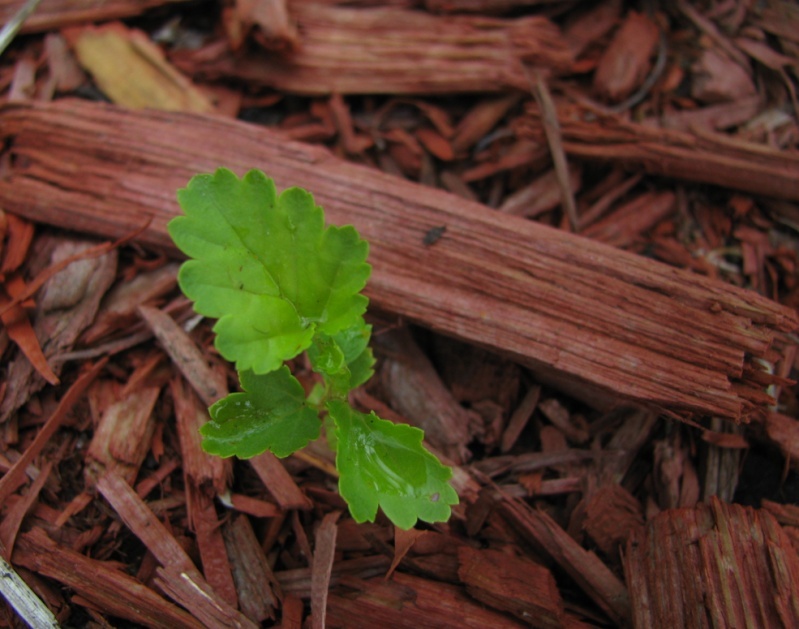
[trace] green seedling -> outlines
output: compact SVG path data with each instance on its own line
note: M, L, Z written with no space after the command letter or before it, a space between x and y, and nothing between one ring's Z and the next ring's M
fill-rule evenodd
M349 393L373 376L374 359L369 344L371 328L363 318L369 301L362 293L372 269L367 260L368 245L352 226L326 226L323 212L307 191L293 187L278 195L273 181L255 169L240 179L228 169L218 169L215 173L195 176L177 196L184 215L172 219L167 228L174 242L189 258L179 270L179 286L199 314L215 319L215 346L224 358L235 363L242 390L217 401L209 410L211 420L201 428L204 451L223 457L249 458L269 450L280 458L292 454L320 436L323 421L328 428L328 441L335 450L340 492L357 522L374 521L379 506L394 525L407 530L419 520L434 522L446 521L459 498L449 482L453 471L422 446L423 432L415 427L389 422L350 407ZM286 363L304 352L321 381L308 397Z

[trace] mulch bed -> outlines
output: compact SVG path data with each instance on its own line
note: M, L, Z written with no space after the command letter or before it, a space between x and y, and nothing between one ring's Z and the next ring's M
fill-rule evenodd
M148 2L43 2L0 58L0 243L0 555L4 558L0 626L129 627L597 627L799 626L799 431L796 381L799 225L799 10L794 3L475 0ZM356 407L425 429L427 445L454 467L453 483L461 499L449 522L401 531L384 518L357 525L337 491L335 457L323 440L283 460L267 453L246 461L213 458L202 451L197 428L207 420L207 406L237 385L235 371L215 352L210 321L197 317L175 284L180 259L164 224L179 211L174 194L191 175L219 167L262 169L282 187L307 187L336 224L353 223L369 241L376 377L352 396ZM315 377L305 360L296 360L295 375L310 389ZM4 24L21 4L0 1Z

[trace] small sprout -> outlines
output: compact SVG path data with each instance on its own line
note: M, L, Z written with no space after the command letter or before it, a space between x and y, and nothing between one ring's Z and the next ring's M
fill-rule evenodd
M459 498L449 483L453 472L422 445L423 431L355 411L347 402L350 391L366 382L373 374L374 359L369 344L371 329L363 317L368 301L361 293L372 270L367 261L368 245L352 226L325 226L323 211L308 192L294 187L278 195L273 181L255 169L240 179L229 170L219 169L213 174L195 176L177 196L185 215L173 219L167 227L174 242L189 258L177 276L183 293L193 300L196 313L215 319L215 345L222 356L235 363L242 391L227 396L210 407L211 420L201 428L204 449L211 454L249 458L268 450L281 458L292 454L319 436L322 420L331 425L327 440L335 446L340 490L356 522L374 521L379 506L395 525L408 530L420 519L429 523L446 521ZM304 352L324 383L308 397L285 363ZM445 232L444 226L428 231L424 244L433 245Z

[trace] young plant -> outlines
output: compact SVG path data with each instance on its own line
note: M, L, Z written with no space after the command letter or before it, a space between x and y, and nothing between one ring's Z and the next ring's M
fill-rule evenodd
M335 450L340 490L356 522L373 521L379 506L395 525L408 530L420 519L427 522L446 521L459 498L448 482L453 472L422 446L423 432L416 428L379 419L374 413L364 414L349 406L348 393L372 377L374 360L369 344L371 329L363 317L368 301L361 293L372 270L367 261L368 245L352 226L325 226L324 214L307 191L295 187L278 194L273 181L255 169L240 179L227 169L218 169L215 173L195 176L177 197L184 214L172 220L167 227L174 242L189 258L179 270L179 285L198 313L215 319L215 345L222 356L236 365L242 391L228 395L209 408L211 420L201 428L204 451L224 457L249 458L268 450L284 458L320 436L323 419L328 427L328 441ZM308 397L285 363L306 351L313 370L321 376L321 382Z

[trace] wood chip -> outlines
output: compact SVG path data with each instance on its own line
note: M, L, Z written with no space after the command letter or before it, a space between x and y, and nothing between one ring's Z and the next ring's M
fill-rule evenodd
M110 251L99 257L90 257L93 243L71 239L65 236L57 236L40 241L40 250L34 254L39 263L49 267L39 275L48 278L41 285L33 321L33 326L45 357L50 361L53 373L57 376L64 365L54 359L58 354L72 348L80 335L93 321L102 298L115 278L117 259L116 251ZM41 389L45 382L26 357L15 357L10 362L13 377L8 379L6 393L0 405L0 423L4 421L35 392ZM14 299L2 306L3 310L14 307L15 302L25 301L25 294L37 288L35 280L26 283L25 289L18 294L9 295Z
M227 385L223 375L211 369L201 351L186 333L169 315L158 309L148 306L140 306L137 311L146 322L178 368L206 405L210 406L228 393Z
M692 96L699 101L706 103L712 103L734 101L749 98L756 93L755 85L747 72L735 61L713 49L709 49L704 51L692 70L695 78L691 87Z
M2 113L3 130L13 151L24 153L29 164L46 157L47 169L18 169L0 183L7 209L19 208L38 220L122 232L141 223L145 212L152 221L145 238L153 245L169 246L164 223L176 213L172 194L195 173L211 170L221 163L242 170L256 162L285 187L299 182L313 192L333 223L354 223L371 245L372 279L368 291L373 303L437 329L498 350L532 367L541 379L599 404L609 394L652 404L732 418L745 417L767 401L751 393L760 387L731 387L731 380L741 377L744 352L761 357L777 338L777 331L790 331L799 325L797 314L758 295L530 222L498 214L476 204L335 159L323 150L275 139L270 131L219 118L196 118L173 113L126 112L85 103L7 107ZM166 171L156 165L135 174L107 170L107 158L94 162L86 143L98 136L122 153L115 158L131 164L168 163ZM118 177L119 197L86 194L101 172L105 187L109 177ZM432 248L422 244L427 229L445 223L447 232ZM60 176L53 165L81 162L84 177ZM167 154L155 153L147 137L171 137ZM561 121L566 151L573 151L569 122ZM148 191L145 197L127 182L130 178ZM78 119L82 120L79 133L71 135ZM87 137L86 124L97 130ZM41 147L37 138L49 138Z
M243 35L241 39L253 28L257 29L253 35L255 40L263 47L274 50L292 50L298 47L300 38L295 24L290 18L286 0L238 0L235 4L235 17L241 23L239 27ZM244 41L240 41L234 50L238 49Z
M82 335L81 339L84 344L90 345L120 328L125 328L134 324L138 316L137 309L140 305L149 303L162 297L175 288L177 281L177 272L179 267L178 263L169 263L153 271L140 273L127 282L117 284L108 293L101 304L97 317L91 326Z
M54 459L46 462L22 499L18 501L7 509L0 527L0 546L4 551L5 556L11 556L13 551L20 525L25 516L35 503L45 483L48 479L55 463Z
M528 185L507 196L499 208L500 211L530 218L534 218L541 214L552 210L561 205L563 192L558 173L554 169L545 172L538 176ZM576 163L568 166L569 190L576 192L581 188L581 169Z
M121 570L115 568L104 562L92 559L54 542L39 527L21 536L14 561L19 564L62 583L79 594L99 609L105 610L117 617L152 627L164 629L176 628L199 629L204 626L182 609L172 604Z
M292 93L311 95L344 94L415 94L505 91L509 88L526 89L528 84L521 62L565 70L571 62L571 55L557 27L546 18L535 16L512 19L464 16L439 17L422 12L389 7L352 8L299 2L291 6L301 37L301 46L292 53L281 55L254 52L243 56L224 55L211 62L194 61L188 54L175 62L187 72L230 77Z
M766 416L765 428L768 435L771 440L776 443L790 465L795 468L799 466L799 422L793 417L777 412L771 412Z
M35 231L34 224L20 217L3 212L4 231L3 236L9 238L4 244L2 260L0 271L4 275L17 270L26 259L32 243Z
M136 16L154 7L160 7L166 4L182 2L184 0L108 0L99 5L93 0L50 0L31 14L22 25L21 32L26 33L42 32L49 30L57 30L63 27L76 24L95 21L100 22L113 19ZM0 4L0 23L6 24L19 8L21 4L16 0L3 0Z
M0 583L0 593L12 609L16 612L20 619L32 627L36 627L58 629L59 625L57 619L50 610L4 558L6 551L0 547L0 569L5 577Z
M509 419L507 427L503 434L501 444L501 451L504 453L508 452L514 445L530 419L540 399L541 389L540 385L533 385L527 392Z
M744 97L731 102L721 103L691 110L683 110L668 112L658 118L657 125L664 128L690 131L694 128L721 131L739 126L754 118L761 109L761 100L759 94L748 97Z
M0 316L8 336L17 346L31 365L42 378L54 386L59 383L58 377L53 371L48 363L26 311L21 305L12 303L10 297L16 296L22 293L25 288L24 281L17 274L6 279L4 291L0 292L0 307L7 307Z
M330 595L328 606L329 627L344 627L355 629L368 629L375 626L408 627L434 626L443 629L481 628L514 629L527 625L473 601L460 587L396 572L391 582L387 582L382 579L365 582L348 581L347 585L358 589L355 596Z
M332 569L330 583L333 587L349 577L354 577L358 579L368 579L378 576L383 577L390 565L390 559L382 555L368 555L357 558L335 562ZM311 568L299 568L297 569L278 571L276 575L285 594L296 596L303 599L310 599L311 593Z
M459 567L458 574L470 594L475 598L494 608L510 612L532 627L562 627L565 621L563 604L553 576L547 568L528 559L493 550L477 550L465 545L458 550Z
M491 98L483 100L470 110L467 115L462 118L455 129L452 141L452 148L455 153L460 153L470 148L490 132L505 115L520 102L520 98L516 93L504 96Z
M623 548L631 534L643 526L644 522L643 514L640 502L620 485L607 485L600 488L588 498L585 507L585 517L582 526L586 533L607 558L617 559L620 557L619 550Z
M249 460L250 464L261 480L266 488L284 510L297 509L304 510L312 508L312 503L297 485L278 458L268 451Z
M50 33L45 36L44 41L45 52L52 81L56 90L62 92L70 92L75 90L86 82L87 78L72 54L65 39L61 34Z
M204 576L208 584L231 609L237 609L239 605L238 595L221 527L212 496L194 483L189 481L186 488L186 504L191 517L190 528L195 534Z
M676 195L670 191L649 192L638 195L615 209L606 217L583 230L582 234L596 240L620 247L629 246L639 240L644 240L645 233L654 227L672 213L676 206Z
M106 364L107 360L101 360L92 366L79 378L75 382L64 395L54 411L21 456L17 459L0 480L0 504L5 503L8 497L18 488L25 476L27 468L40 453L60 427L73 407L78 403L89 386L99 374Z
M249 521L246 517L237 516L224 524L222 530L233 571L233 576L241 605L242 612L255 622L262 622L267 619L275 619L275 610L282 596L278 581L272 571ZM283 621L285 625L286 615L284 606Z
M705 131L695 130L691 133L659 129L624 121L616 116L599 116L580 107L561 103L558 110L564 148L569 156L621 164L635 170L642 169L651 174L662 175L759 194L797 201L799 197L799 157L788 151L783 151ZM540 110L529 108L530 119L520 125L520 132L535 139L543 136Z
M658 45L659 27L647 15L630 10L614 35L612 41L602 54L594 74L594 90L602 98L614 102L620 101L628 96L641 84L648 73L651 65L650 58Z
M311 573L311 606L312 620L311 625L312 629L324 629L326 625L326 619L327 601L332 567L334 563L337 532L337 521L341 512L330 512L323 517L315 536L314 552Z
M567 22L564 28L564 36L568 42L575 57L579 57L588 46L601 39L616 26L621 16L622 0L608 0L599 3L585 11L572 16Z
M479 417L460 406L443 384L431 362L420 349L407 329L390 331L376 339L377 345L386 355L380 375L390 403L395 410L412 424L423 429L428 440L454 462L462 463L470 458L468 445L482 428Z
M161 389L157 386L144 386L133 391L104 410L99 424L95 429L87 454L90 461L101 470L108 469L113 470L129 484L134 483L151 445L151 441L155 428L155 421L153 411Z
M225 494L232 478L232 467L231 460L210 455L202 450L199 428L210 419L207 409L199 399L193 390L189 389L179 377L174 377L169 385L175 407L175 412L178 435L181 449L183 473L189 483L197 489L209 489L218 494Z
M584 549L571 537L546 513L533 510L526 504L514 499L503 501L500 507L502 512L509 522L526 540L555 561L608 616L616 624L628 622L631 616L630 600L625 586L595 554Z
M799 557L788 536L769 513L735 505L727 505L712 497L709 504L700 504L695 508L667 511L653 518L645 528L633 534L624 556L625 571L632 601L633 623L637 626L699 626L725 618L725 626L791 626L799 623L799 603L795 595L799 582Z
M78 61L93 77L98 86L113 102L127 107L202 112L213 111L213 106L207 98L193 86L189 80L167 62L161 50L141 31L129 29L118 21L98 27L65 30L65 36L75 50Z
M123 479L112 472L106 472L97 481L97 488L124 522L155 556L164 568L157 571L159 577L158 582L167 594L188 610L199 620L207 625L208 621L215 626L227 626L256 627L251 621L230 606L210 588L183 549L166 528Z

